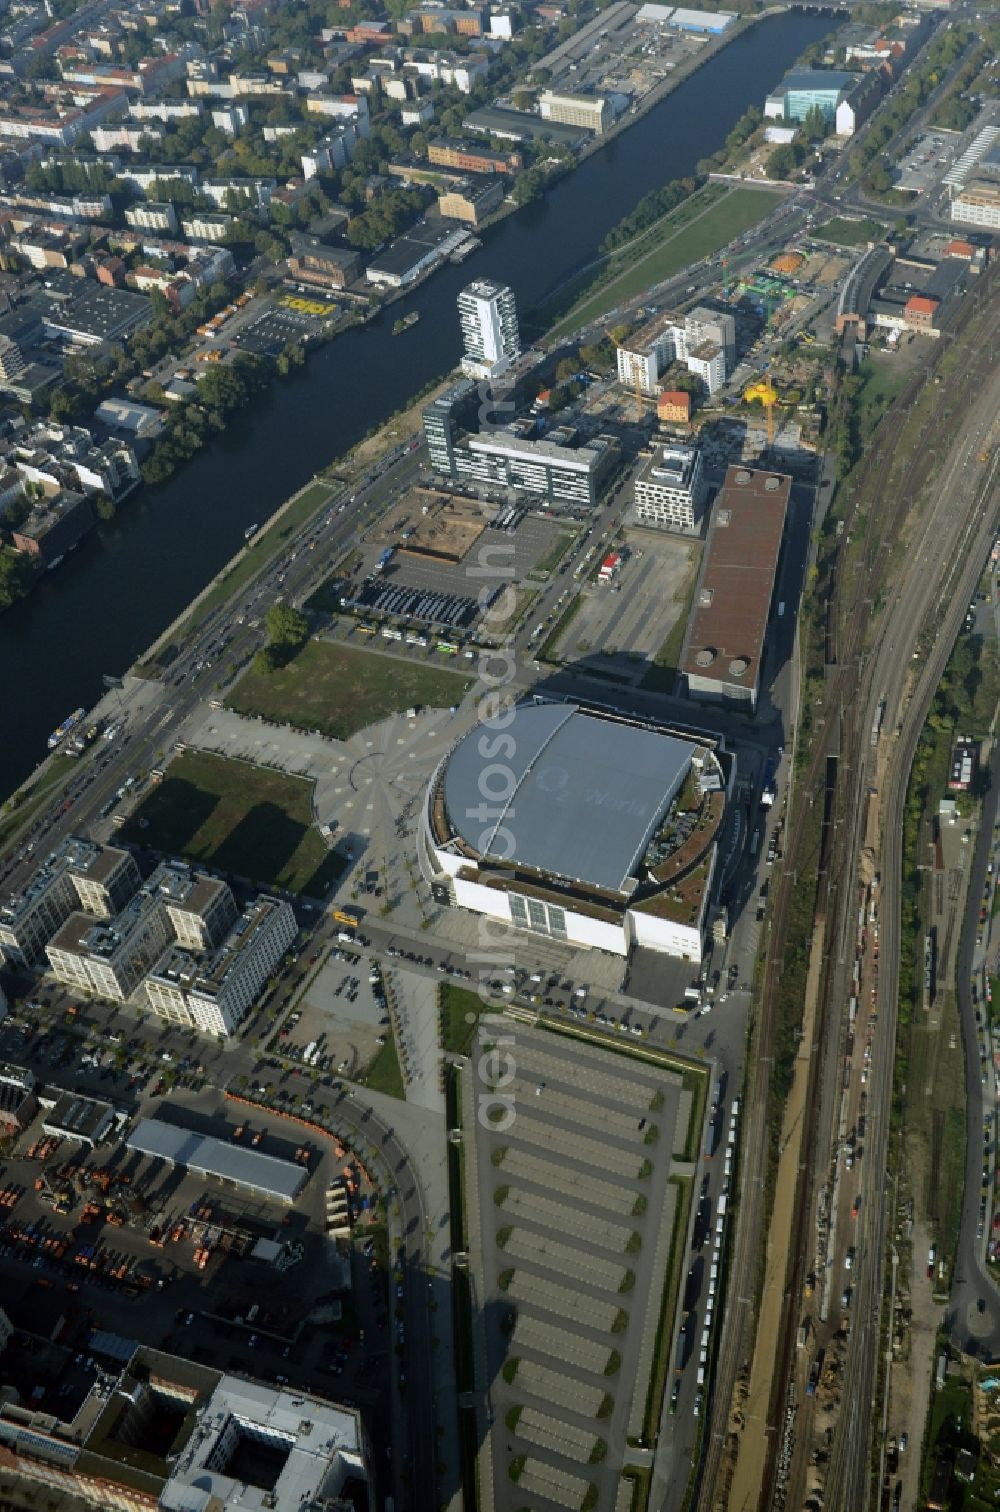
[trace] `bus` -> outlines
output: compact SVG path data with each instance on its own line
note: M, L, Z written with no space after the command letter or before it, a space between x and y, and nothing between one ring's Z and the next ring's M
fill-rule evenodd
M333 908L332 915L334 921L352 928L357 928L364 916L364 911L354 905L344 904Z
M359 622L356 627L358 632L362 634L372 636L377 633L377 627L367 622Z
M399 641L403 640L403 634L401 630L385 626L381 629L382 637L388 640Z
M440 652L447 655L456 655L458 651L458 647L455 643L442 640L436 642L436 649Z

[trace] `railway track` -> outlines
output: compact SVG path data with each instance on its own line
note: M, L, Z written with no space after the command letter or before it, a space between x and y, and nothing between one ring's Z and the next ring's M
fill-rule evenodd
M972 517L958 536L954 559L963 565L957 577L950 573L939 593L925 591L922 596L925 614L945 605L943 621L914 687L907 692L903 675L888 690L900 727L884 795L881 859L882 889L880 1003L884 1014L870 1072L869 1116L863 1208L866 1212L865 1248L859 1255L856 1282L860 1317L865 1317L866 1327L855 1329L849 1344L842 1391L843 1400L855 1400L872 1409L837 1426L824 1505L832 1509L861 1509L867 1505L872 1473L871 1434L878 1415L875 1393L888 1224L894 1217L882 1199L882 1179L886 1164L898 1013L898 977L901 934L900 918L903 818L910 768L927 713L962 622L966 605L975 590L1000 524L1000 503L996 488L998 465L996 459L976 492ZM873 666L867 700L859 701L867 713L878 694L873 689L879 667Z
M841 755L840 769L858 770L858 755L867 727L861 714L862 654L872 633L872 609L891 555L901 540L913 503L934 465L929 447L911 453L895 489L888 520L877 518L874 503L867 508L860 570L850 577L842 571L835 580L833 615L826 620L827 648L834 651L821 725L815 736L808 771L795 785L799 795L790 822L785 864L775 900L770 941L759 998L756 1053L749 1088L744 1170L759 1173L743 1184L743 1200L735 1241L728 1308L720 1348L698 1497L701 1509L728 1505L730 1463L724 1474L723 1458L732 1447L727 1424L740 1366L751 1354L754 1281L761 1262L764 1172L766 1168L768 1091L774 1060L777 985L782 966L793 877L810 858L805 849L811 828L810 809L819 789L821 771L831 751ZM785 1305L769 1420L767 1470L756 1505L774 1507L776 1471L796 1320L795 1308ZM801 1174L786 1294L790 1300L801 1292L812 1206L807 1189L814 1179L811 1160ZM874 452L854 491L851 511L845 531L845 549L863 498L881 499L890 485L894 456L888 445ZM853 881L844 886L842 865L832 865L826 874L841 879L833 895L824 876L817 899L825 919L846 915L842 901L852 895ZM820 1055L813 1055L805 1118L813 1120L817 1111ZM814 1049L829 1037L827 1026L835 997L829 976ZM926 543L932 530L940 530L946 502L940 496L925 518L921 535ZM977 330L977 346L995 334L999 313L993 308L987 330ZM978 312L971 305L955 329L960 341ZM971 362L960 385L964 392L983 376ZM900 397L912 405L922 385L915 378ZM888 623L892 603L876 616L879 624ZM980 295L989 301L993 285L983 283ZM839 861L844 846L838 843L834 860ZM831 626L837 643L830 645Z

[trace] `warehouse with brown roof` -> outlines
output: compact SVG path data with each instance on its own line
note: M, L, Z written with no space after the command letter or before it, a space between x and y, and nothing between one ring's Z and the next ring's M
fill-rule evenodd
M681 667L691 697L757 710L764 647L791 490L791 478L769 471L730 466L715 505L711 529L681 660Z

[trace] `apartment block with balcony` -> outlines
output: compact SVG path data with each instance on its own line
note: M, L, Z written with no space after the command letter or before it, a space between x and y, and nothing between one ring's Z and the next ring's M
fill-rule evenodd
M181 946L196 950L203 950L216 945L223 939L239 914L236 903L228 884L178 861L166 861L158 866L145 885L145 890L160 900L165 909L176 939Z
M264 985L296 937L297 927L294 912L287 902L263 896L249 906L214 951L197 953L177 944L167 951L147 978L145 989L151 1009L171 1022L188 1025L203 1033L231 1036L255 1006Z
M171 931L166 911L159 899L151 896L145 889L112 921L95 922L92 917L79 913L71 914L49 943L46 952L52 972L61 981L82 991L89 991L111 1001L125 1002L139 985L146 973L170 941Z
M114 847L104 847L78 837L69 837L35 874L27 888L0 905L0 952L10 964L19 968L34 965L43 959L46 944L75 910L83 909L93 918L106 919L119 910L141 885L138 869L131 853Z

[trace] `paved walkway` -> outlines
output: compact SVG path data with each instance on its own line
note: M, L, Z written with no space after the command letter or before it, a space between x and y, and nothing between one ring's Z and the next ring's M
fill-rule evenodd
M394 967L385 973L393 985L401 1045L407 1061L407 1081L406 1100L443 1116L445 1111L445 1100L441 1076L441 1052L439 1032L438 990L436 981L429 975Z

